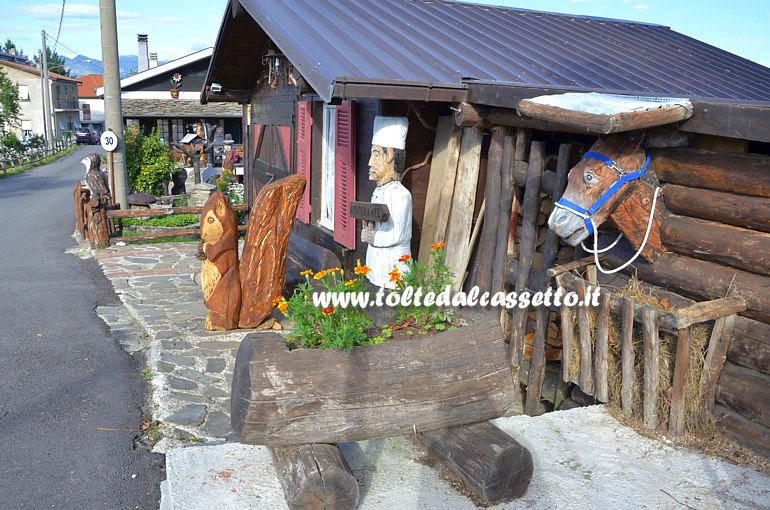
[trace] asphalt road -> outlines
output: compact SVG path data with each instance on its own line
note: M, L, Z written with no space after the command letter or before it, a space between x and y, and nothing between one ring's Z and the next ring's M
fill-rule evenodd
M64 251L75 246L73 195L74 182L85 174L80 161L88 152L102 152L98 146L81 146L76 152L56 162L13 176L0 178L0 508L131 509L158 508L164 457L133 446L134 431L141 425L145 383L139 374L144 362L126 354L112 338L94 308L120 302L94 260L82 260Z

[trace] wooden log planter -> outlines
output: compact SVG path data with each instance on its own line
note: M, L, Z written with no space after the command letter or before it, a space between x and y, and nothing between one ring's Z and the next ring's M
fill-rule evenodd
M488 311L468 326L413 340L395 341L343 351L305 349L289 350L283 337L272 332L252 333L242 341L234 368L230 423L239 442L251 444L286 445L345 442L407 434L479 422L501 416L513 402L513 386L510 370L506 361L506 349L497 314Z

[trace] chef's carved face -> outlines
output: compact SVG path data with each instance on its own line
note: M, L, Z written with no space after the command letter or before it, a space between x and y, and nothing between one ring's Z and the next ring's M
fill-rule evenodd
M377 145L372 145L369 163L369 179L376 182L378 187L386 183L397 179L397 175L395 171L395 152L393 148L387 148Z

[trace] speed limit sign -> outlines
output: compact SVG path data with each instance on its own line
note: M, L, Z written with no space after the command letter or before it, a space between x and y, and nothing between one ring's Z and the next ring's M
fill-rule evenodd
M111 131L106 131L101 134L100 139L101 147L105 150L109 152L113 151L117 148L118 144L118 140L116 134Z

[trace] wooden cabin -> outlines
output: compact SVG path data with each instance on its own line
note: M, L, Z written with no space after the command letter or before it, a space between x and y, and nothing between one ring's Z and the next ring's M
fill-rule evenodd
M531 279L511 277L520 261L525 212L516 207L526 201L534 145L538 146L537 190L528 190L538 201L529 235L536 251L528 255L536 273L586 255L561 243L552 256L545 254L546 222L557 187L556 166L573 164L598 137L610 133L574 120L569 113L550 111L544 116L526 115L520 107L522 100L570 92L684 98L693 106L686 118L664 120L644 126L657 177L677 195L665 195L666 206L678 221L665 227L678 267L697 267L678 276L666 265L638 264L641 280L699 302L725 297L731 280L738 279L748 305L736 324L719 381L714 411L728 436L770 457L770 363L770 276L764 247L770 237L766 204L770 191L770 69L658 25L452 2L385 0L340 3L327 0L277 1L229 0L201 93L201 103L228 101L242 105L248 198L267 183L295 172L304 175L309 183L297 214L295 233L334 252L348 268L365 255L366 246L359 241L361 224L350 217L350 201L368 201L374 187L367 175L373 123L376 114L409 117L404 183L413 196L413 253L422 257L430 241L445 240L466 286L482 283L487 289L515 288ZM735 249L723 254L717 245L728 238ZM702 207L717 201L734 207ZM572 149L559 155L565 143Z

